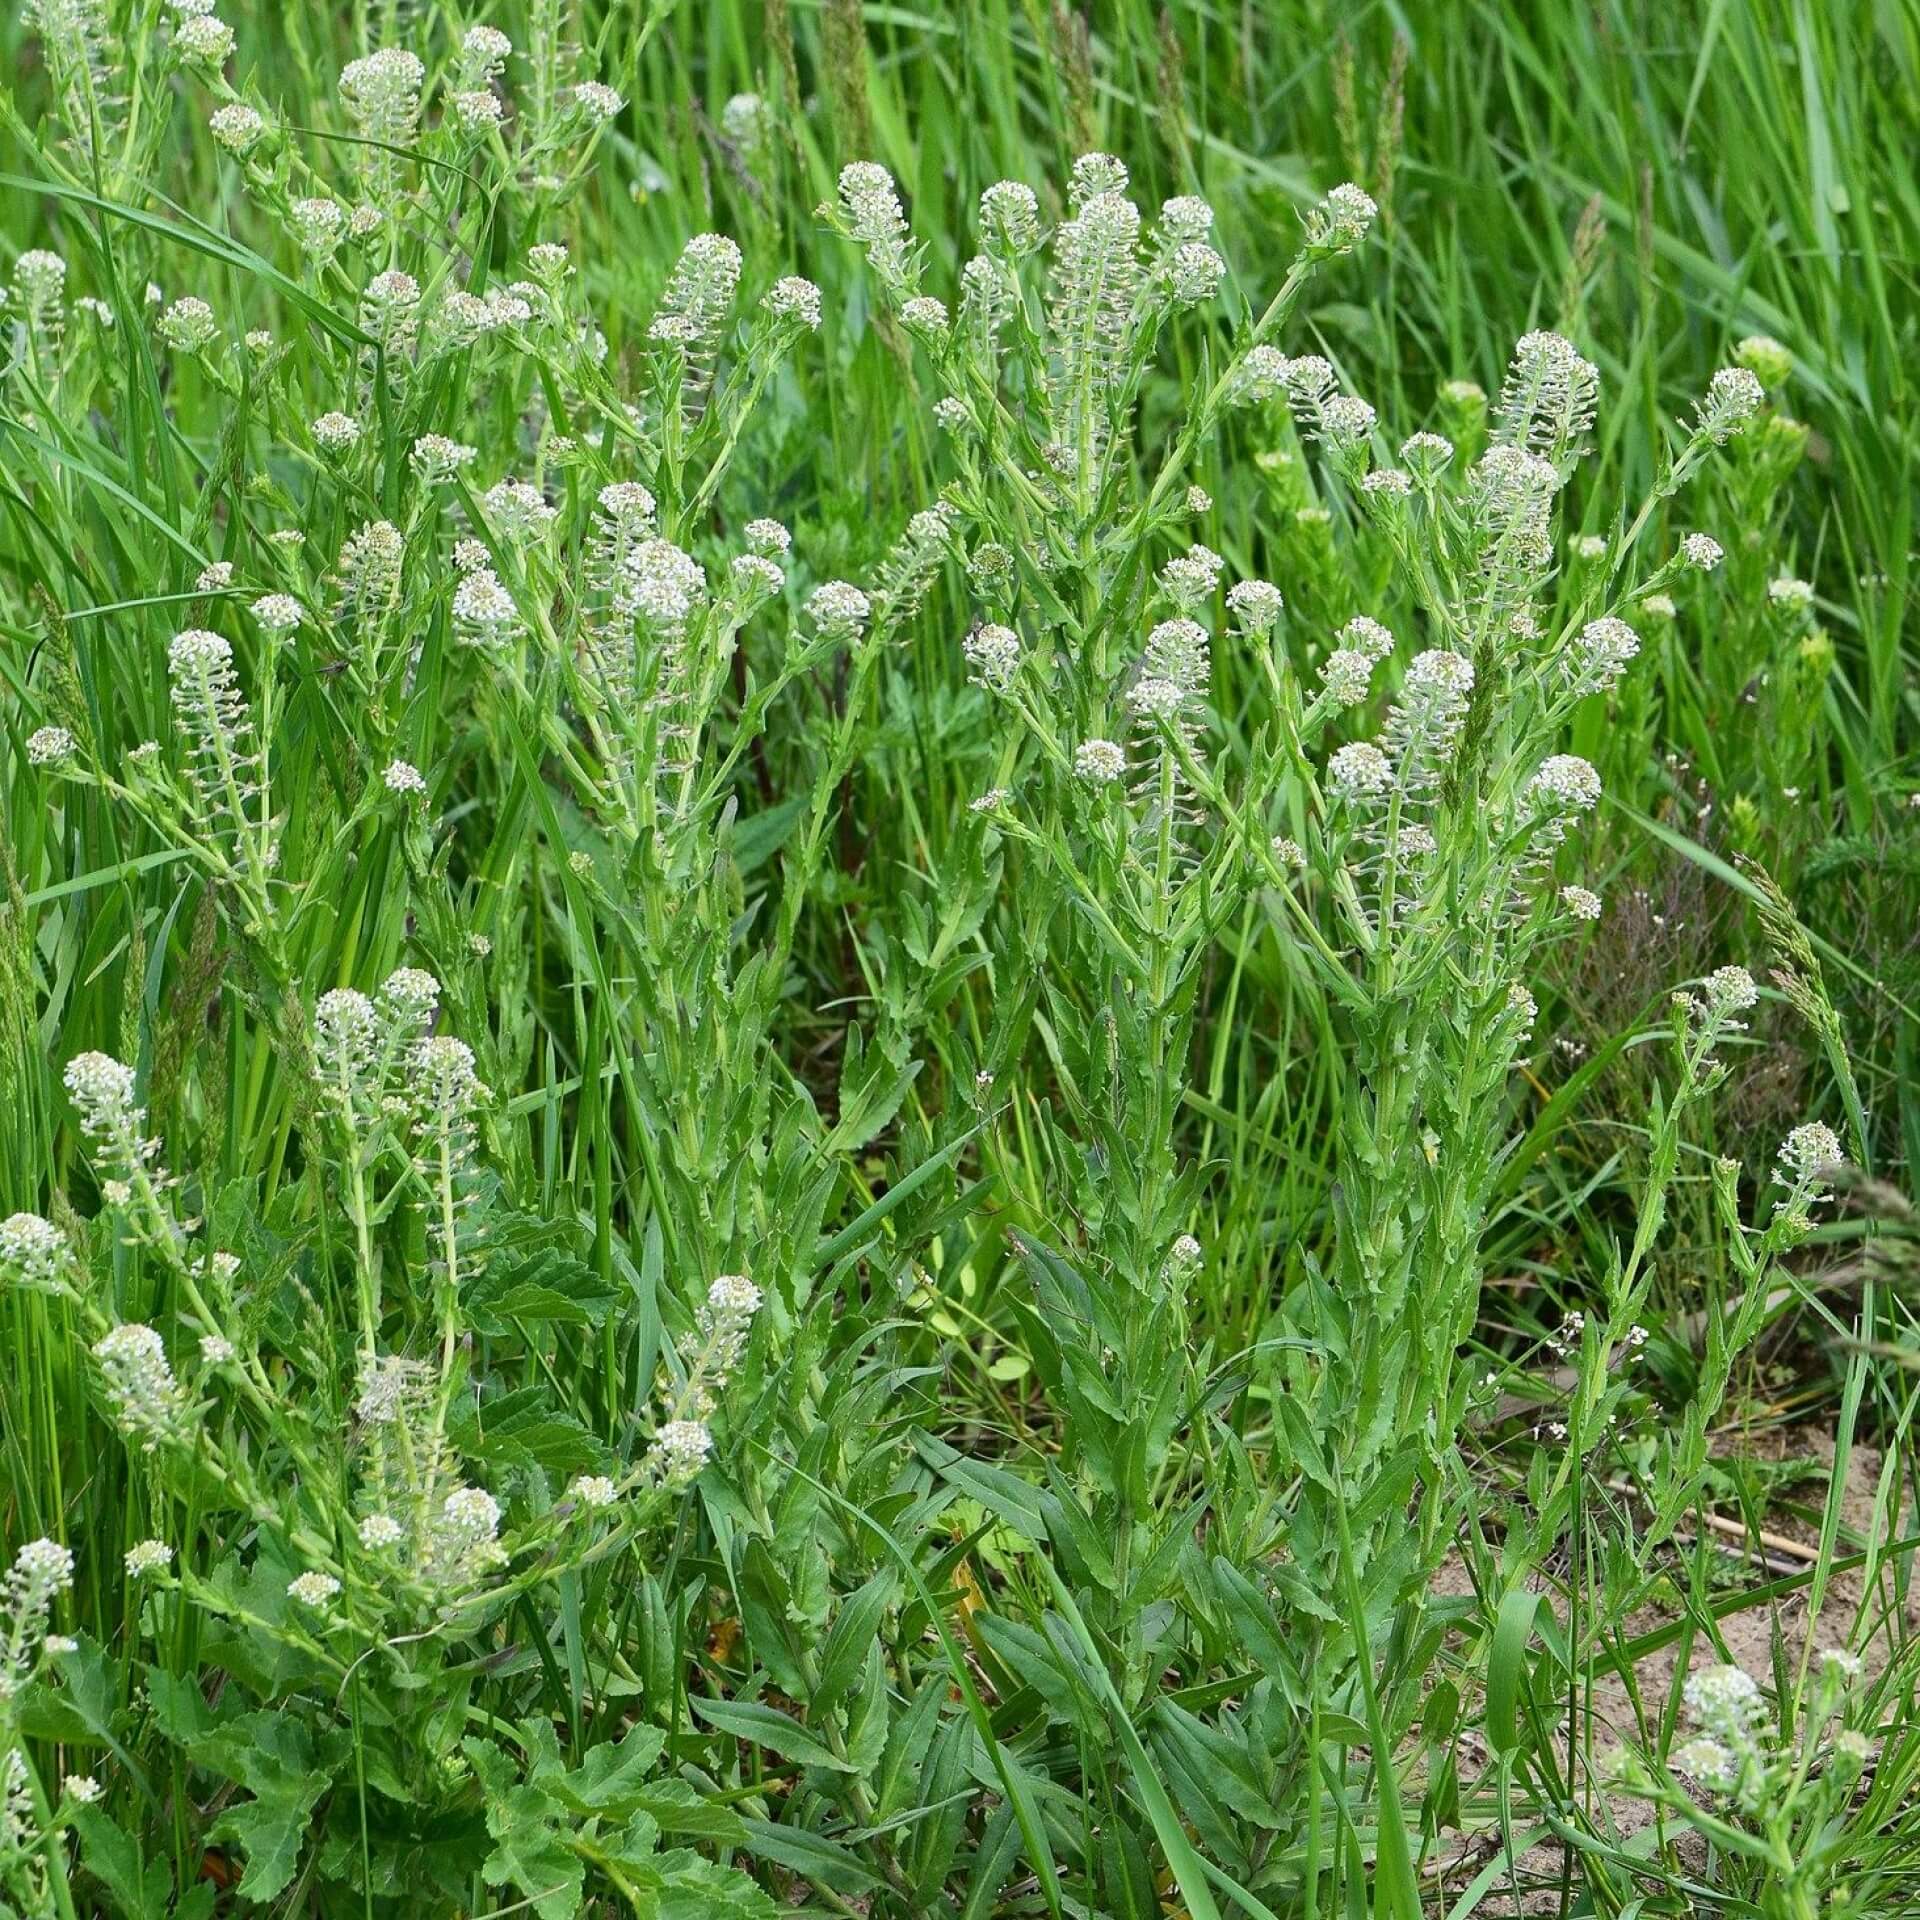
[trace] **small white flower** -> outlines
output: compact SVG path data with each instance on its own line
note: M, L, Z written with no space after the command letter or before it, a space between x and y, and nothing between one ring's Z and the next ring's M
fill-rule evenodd
M712 1436L707 1427L698 1420L679 1419L665 1423L656 1436L649 1457L654 1470L668 1485L685 1485L698 1476L712 1452Z
M477 449L437 434L428 434L416 439L411 450L410 459L415 471L424 482L432 483L447 480L477 457Z
M1723 550L1719 543L1704 533L1695 532L1685 535L1680 543L1680 556L1686 566L1704 572L1709 572L1716 568L1723 557Z
M1777 1157L1794 1181L1807 1184L1819 1182L1845 1165L1845 1153L1837 1134L1824 1123L1813 1122L1800 1125L1791 1130L1780 1146Z
M232 29L209 12L182 19L175 25L173 45L182 59L193 64L214 67L224 64L234 51L235 37Z
M819 287L805 278L790 276L777 280L764 298L763 305L775 319L796 323L807 331L817 331L822 323L822 296Z
M1320 668L1321 679L1328 695L1336 704L1344 707L1357 705L1367 699L1374 663L1367 654L1343 647L1330 654Z
M573 87L573 98L589 120L596 124L604 124L614 118L625 105L624 98L614 88L598 82L583 82Z
M1544 808L1552 811L1583 812L1591 810L1601 797L1601 782L1595 769L1585 759L1572 755L1555 755L1543 762L1529 783L1528 790Z
M962 642L962 654L972 671L970 678L990 691L1005 693L1010 689L1019 670L1023 649L1018 634L1006 626L988 623L975 628Z
M398 795L424 795L427 790L427 783L417 767L405 760L395 759L384 768L382 778L389 791Z
M193 296L186 296L176 301L164 311L156 325L162 341L176 351L192 353L202 350L218 336L218 325L211 308L205 301Z
M1096 785L1106 785L1120 779L1125 771L1126 761L1123 749L1112 741L1100 738L1090 738L1080 743L1076 750L1074 763L1076 775Z
M384 1512L374 1512L363 1517L357 1526L357 1535L362 1548L370 1552L378 1552L396 1545L404 1538L404 1528L390 1515Z
M1366 742L1353 742L1339 748L1330 758L1328 768L1329 780L1335 791L1347 797L1384 792L1392 784L1393 772L1388 758L1378 747Z
M62 1782L65 1796L79 1804L88 1805L100 1800L102 1789L97 1779L89 1775L67 1774Z
M1317 250L1336 253L1349 251L1364 238L1378 212L1376 203L1363 189L1352 183L1345 183L1332 189L1321 203L1307 214L1305 224L1308 245Z
M254 616L268 632L281 633L290 631L299 624L303 616L303 610L298 600L288 594L270 594L254 602L252 610Z
M264 130L264 121L256 110L242 103L234 102L217 109L210 118L209 127L215 139L220 145L237 154L246 152L258 139Z
M580 1476L573 1481L570 1491L572 1496L584 1509L603 1509L613 1504L617 1497L617 1488L613 1480L605 1476Z
M232 1342L223 1336L215 1334L201 1336L199 1348L203 1361L210 1367L224 1366L234 1359L236 1351Z
M1559 897L1566 910L1575 918L1586 921L1597 921L1602 915L1603 903L1599 895L1584 887L1576 885L1568 885L1561 888Z
M1263 634L1272 629L1285 605L1279 589L1263 579L1249 578L1235 583L1226 593L1226 605L1238 618L1248 633Z
M150 1538L140 1542L125 1552L123 1562L126 1575L132 1579L140 1579L152 1573L164 1571L174 1560L174 1550L170 1544L157 1538Z
M1696 414L1699 432L1720 445L1744 427L1759 411L1765 402L1764 388L1753 371L1743 366L1720 369L1712 376L1706 394L1698 404Z
M1810 582L1791 576L1779 576L1770 582L1767 590L1770 603L1795 611L1802 611L1811 607L1814 599L1814 589Z
M816 588L806 601L805 610L824 636L842 640L856 638L870 618L870 604L867 594L845 581L829 581Z
M342 412L330 411L316 418L312 423L310 430L317 445L330 454L349 451L360 439L363 430L357 420Z
M57 1228L41 1215L18 1211L0 1222L0 1272L6 1272L28 1285L45 1285L59 1280L69 1257L66 1241Z
M1341 646L1360 654L1375 664L1385 659L1393 652L1396 643L1394 635L1382 624L1362 614L1350 620L1335 636Z
M1750 972L1744 967L1729 965L1717 969L1706 978L1704 985L1706 1002L1711 1012L1723 1016L1748 1010L1758 1004L1758 989Z
M316 1570L309 1570L295 1577L286 1588L288 1595L305 1606L317 1609L322 1608L341 1591L341 1582L332 1575Z
M64 727L50 725L35 730L25 743L28 763L35 766L61 766L74 759L78 751L77 743L72 733Z

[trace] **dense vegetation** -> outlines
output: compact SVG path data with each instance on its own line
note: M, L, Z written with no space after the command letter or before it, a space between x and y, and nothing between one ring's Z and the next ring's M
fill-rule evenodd
M554 0L283 9L156 0L32 0L8 29L0 426L0 1326L0 1913L78 1915L1062 1915L1895 1914L1920 1867L1913 1168L1920 1151L1920 787L1912 601L1920 24L1911 6L1172 7Z

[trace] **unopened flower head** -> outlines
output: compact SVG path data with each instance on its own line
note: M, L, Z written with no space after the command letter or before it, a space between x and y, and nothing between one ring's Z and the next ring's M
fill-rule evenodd
M1790 350L1771 336L1757 334L1744 337L1735 348L1733 357L1736 364L1752 372L1764 388L1775 389L1783 386L1792 373L1793 359Z
M949 314L945 304L936 298L922 295L907 300L900 309L901 322L911 331L934 338L943 335L949 326Z
M1814 589L1811 583L1796 577L1782 575L1769 582L1767 591L1769 600L1772 604L1797 612L1805 611L1813 605Z

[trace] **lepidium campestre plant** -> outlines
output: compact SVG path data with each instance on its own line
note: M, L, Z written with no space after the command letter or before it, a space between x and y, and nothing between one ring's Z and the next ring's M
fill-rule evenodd
M322 997L310 1039L317 1095L307 1147L315 1213L286 1206L230 1249L180 1205L189 1190L148 1134L133 1069L102 1054L76 1056L65 1075L107 1206L80 1242L38 1215L16 1214L0 1230L5 1282L57 1303L90 1329L92 1394L127 1446L152 1533L125 1552L125 1576L141 1597L133 1658L161 1677L182 1630L221 1639L229 1683L217 1707L190 1693L157 1695L146 1731L174 1745L181 1765L229 1782L230 1804L208 1832L242 1851L244 1898L271 1901L294 1879L366 1887L370 1874L418 1899L458 1902L475 1863L425 1839L465 1815L500 1827L481 1871L488 1884L529 1886L530 1867L495 1815L519 1767L473 1719L508 1620L603 1578L660 1533L713 1455L724 1390L745 1359L762 1294L743 1274L716 1276L638 1431L616 1452L570 1419L526 1428L528 1405L489 1376L517 1365L525 1328L548 1320L597 1327L613 1301L538 1223L502 1208L474 1124L490 1098L462 1041L434 1029L440 983L403 967L370 998L342 988ZM540 1812L548 1897L577 1899L588 1871L659 1871L724 1892L729 1876L696 1860L650 1864L658 1831L626 1788L596 1793L592 1814L563 1839L559 1803ZM71 1580L72 1556L47 1541L24 1551L10 1590L0 1713L49 1657L76 1663L68 1686L98 1687L100 1649L45 1637L48 1603ZM28 1875L60 1826L15 1747L1 1874ZM638 1780L659 1749L645 1730L608 1745L593 1778L614 1759ZM90 1861L129 1844L95 1813L73 1817ZM537 1719L511 1737L532 1744L556 1782L568 1772ZM337 1255L353 1280L338 1296L327 1281ZM148 1299L150 1320L125 1318L126 1298ZM493 1226L502 1243L490 1268L479 1253Z
M1270 340L1313 269L1363 236L1370 207L1345 188L1308 216L1307 243L1278 296L1185 402L1167 447L1139 456L1131 417L1163 326L1221 290L1204 203L1172 201L1147 242L1117 163L1096 154L1076 164L1065 223L1045 237L1030 190L1007 182L982 197L980 243L952 308L928 295L892 182L870 165L846 169L833 220L858 243L938 375L981 619L962 644L970 675L1007 719L995 785L975 803L985 828L1028 850L1046 878L1021 900L1027 951L1048 960L1020 988L1045 1006L1080 1147L1072 1177L1045 1194L1051 1229L1070 1211L1081 1243L1055 1252L1021 1228L1038 1300L1028 1334L1065 1422L1055 1488L1085 1611L1130 1712L1168 1665L1198 1681L1201 1649L1152 1639L1145 1609L1173 1578L1183 1536L1214 1494L1209 1455L1243 1443L1228 1370L1185 1348L1184 1306L1208 1255L1191 1231L1200 1177L1173 1157L1196 974L1219 928L1252 890L1350 1048L1326 1261L1302 1253L1251 1372L1268 1387L1267 1496L1221 1518L1211 1602L1273 1651L1265 1677L1223 1733L1282 1760L1281 1804L1313 1799L1316 1742L1281 1738L1284 1716L1338 1714L1369 1729L1387 1828L1402 1820L1386 1751L1406 1730L1437 1641L1424 1590L1452 1535L1453 1440L1467 1413L1484 1221L1508 1132L1508 1082L1533 1033L1533 969L1605 904L1563 869L1602 783L1563 743L1581 703L1612 691L1640 651L1634 603L1720 554L1705 534L1643 573L1636 550L1658 507L1760 408L1760 385L1743 369L1719 375L1637 517L1624 516L1571 619L1555 608L1556 521L1600 402L1598 370L1558 334L1526 335L1472 460L1438 432L1416 432L1382 465L1376 414L1318 354L1287 358ZM1311 680L1285 623L1283 586L1239 580L1202 544L1168 552L1176 523L1209 503L1185 484L1196 453L1229 406L1280 406L1393 559L1394 585L1322 641ZM1248 663L1269 703L1230 761L1208 750L1210 653L1224 644ZM1336 745L1344 716L1374 707L1376 680L1388 683L1377 727ZM1385 1872L1409 1871L1404 1839L1387 1838ZM1073 928L1063 949L1047 939L1056 900ZM1697 1041L1685 1064L1691 1098L1711 1041ZM1057 983L1076 972L1099 986L1081 1002ZM1381 616L1421 630L1405 645Z

